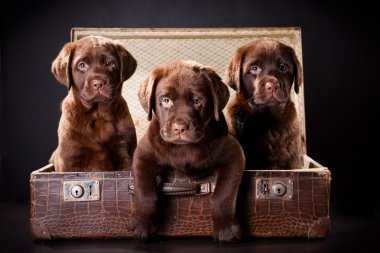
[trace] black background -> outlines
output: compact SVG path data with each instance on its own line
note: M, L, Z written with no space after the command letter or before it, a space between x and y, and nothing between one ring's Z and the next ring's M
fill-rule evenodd
M68 91L56 81L50 71L51 64L61 48L70 38L70 28L75 27L109 27L136 28L171 27L175 28L216 27L276 27L299 26L302 30L307 138L308 155L332 171L332 208L342 215L373 217L379 214L380 194L375 178L379 165L377 159L379 130L375 122L379 114L379 48L376 34L378 30L374 23L376 18L375 7L365 1L338 4L321 1L238 1L205 1L174 1L162 0L158 1L88 0L68 1L8 1L2 1L1 12L1 75L0 98L0 203L29 203L29 173L45 165L57 144L57 130L60 113L59 104Z

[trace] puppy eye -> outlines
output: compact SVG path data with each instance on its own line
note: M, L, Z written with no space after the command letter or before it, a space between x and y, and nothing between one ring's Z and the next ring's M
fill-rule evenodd
M260 70L260 67L257 65L252 65L250 68L250 72L253 74L257 74Z
M164 97L161 99L161 103L164 108L168 108L172 106L173 105L173 101L169 98L168 97Z
M199 107L201 106L203 102L202 98L197 97L193 97L195 98L192 98L192 103L195 107Z
M288 69L286 65L284 64L280 64L280 67L279 68L281 72L286 72Z
M108 60L105 61L105 66L110 66L112 63L112 61Z
M78 63L78 68L82 70L86 68L87 64L84 62L82 61Z
M163 103L169 103L170 101L170 99L168 98L164 98L160 101Z

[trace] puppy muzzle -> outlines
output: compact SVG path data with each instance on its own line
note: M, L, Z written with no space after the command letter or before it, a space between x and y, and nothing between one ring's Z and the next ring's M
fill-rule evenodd
M257 81L254 85L255 91L251 98L247 100L249 106L252 107L259 105L266 106L274 106L282 103L288 101L288 96L284 90L284 85L276 78L271 76L267 76Z
M115 92L114 91L113 85L111 85L110 80L106 78L98 77L93 77L95 78L90 78L85 82L85 86L82 92L82 97L87 103L91 103L104 102L111 100L114 96Z
M170 143L177 144L185 144L196 143L200 141L204 137L205 129L211 119L211 118L205 122L197 124L196 122L189 120L178 119L172 120L168 120L164 127L160 129L160 134L165 141Z

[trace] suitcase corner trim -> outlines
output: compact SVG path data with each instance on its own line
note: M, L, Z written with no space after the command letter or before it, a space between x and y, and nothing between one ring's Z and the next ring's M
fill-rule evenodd
M30 228L32 236L36 239L41 240L51 240L51 236L50 232L47 227L36 219L32 218L30 218Z

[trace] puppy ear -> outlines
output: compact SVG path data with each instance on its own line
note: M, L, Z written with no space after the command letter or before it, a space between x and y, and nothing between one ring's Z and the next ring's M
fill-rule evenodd
M299 88L303 82L303 70L301 65L295 53L294 49L292 49L292 58L294 70L294 89L297 94L299 93Z
M163 73L163 68L155 68L151 73L149 77L140 85L138 95L141 104L144 109L148 114L148 120L149 122L152 118L152 113L154 105L155 97L155 92L157 84Z
M135 71L137 66L137 62L135 58L125 49L125 47L119 44L117 44L115 45L119 53L121 66L120 67L120 80L123 82L132 76L132 75Z
M225 78L226 80L226 84L238 92L242 91L241 90L241 72L242 62L244 57L245 51L245 46L238 48L235 53L235 54L230 62L226 72Z
M70 90L71 87L73 83L73 80L71 70L71 64L72 60L75 50L76 46L75 43L67 43L61 50L60 52L52 64L51 70L55 77L60 83L64 85Z
M216 121L219 121L219 116L223 109L226 105L230 96L228 88L225 83L221 80L220 76L212 69L207 67L203 67L202 70L203 73L209 81L211 85L210 84L211 91L214 107L214 114Z

